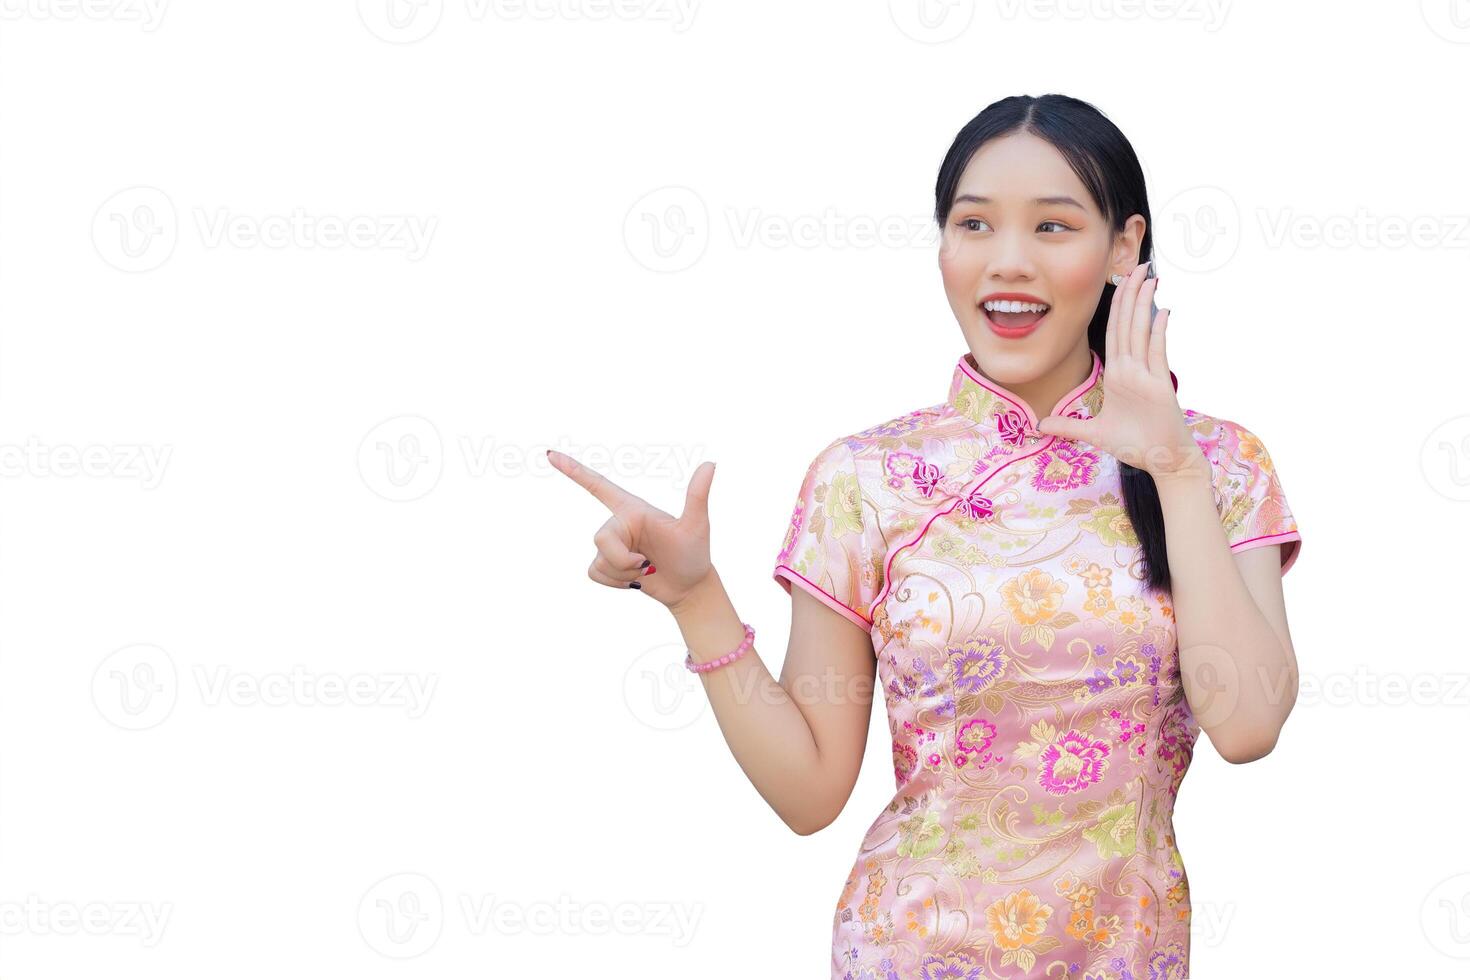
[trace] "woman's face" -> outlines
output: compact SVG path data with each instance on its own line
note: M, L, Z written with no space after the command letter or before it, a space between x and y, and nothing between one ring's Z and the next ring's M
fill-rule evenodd
M1123 232L1115 236L1081 181L1053 145L1031 134L1017 133L988 141L972 157L958 182L954 202L941 236L939 262L948 300L976 359L988 375L1004 384L1021 384L1043 377L1087 345L1086 332L1108 277L1135 267L1144 224L1142 215L1130 216ZM1046 306L1041 313L990 312L983 304L994 295L1016 294Z

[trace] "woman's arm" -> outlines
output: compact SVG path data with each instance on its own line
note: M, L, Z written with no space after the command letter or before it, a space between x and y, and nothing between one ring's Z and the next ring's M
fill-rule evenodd
M797 834L811 834L833 821L849 797L859 771L868 727L876 662L864 619L846 603L851 619L822 603L804 587L793 589L792 629L781 682L774 681L754 648L719 669L700 673L722 731L740 766L773 809ZM613 513L593 537L597 551L587 575L607 588L637 588L672 611L694 662L710 662L739 647L746 634L709 556L708 495L716 466L703 462L690 480L683 512L677 519L566 455L547 450L551 464L587 490ZM822 577L831 583L848 563L851 534L844 516L843 531L828 539L814 532L798 563L813 574L829 541L834 562ZM802 493L814 492L825 465L837 466L846 450L837 442L809 470ZM856 484L835 478L841 500L822 501L825 508L856 503ZM793 524L781 560L803 539ZM814 494L809 515L822 514ZM860 601L854 588L847 603Z
M1295 702L1298 688L1297 664L1288 629L1281 580L1279 547L1257 547L1232 553L1216 508L1208 460L1201 454L1199 465L1176 475L1155 476L1164 521L1183 686L1193 714L1221 756L1234 764L1257 760L1270 752Z
M832 823L850 796L860 769L869 726L876 664L869 634L801 589L793 589L791 633L779 684L770 674L754 646L743 656L717 670L700 674L720 727L739 765L764 799L796 834L809 835ZM741 644L744 629L714 568L706 579L671 610L695 663L716 659Z

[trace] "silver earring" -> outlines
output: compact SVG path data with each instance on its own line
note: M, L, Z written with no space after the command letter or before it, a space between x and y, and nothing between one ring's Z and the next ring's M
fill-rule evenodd
M1112 285L1119 286L1124 282L1125 276L1119 274L1113 274L1110 279Z

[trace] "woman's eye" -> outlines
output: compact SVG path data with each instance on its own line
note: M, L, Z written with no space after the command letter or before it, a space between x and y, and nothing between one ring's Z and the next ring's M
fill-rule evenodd
M987 224L984 219L975 218L961 219L957 224L969 231L981 231L982 229L976 225L983 225ZM1063 231L1071 230L1068 226L1059 221L1053 220L1048 220L1038 225L1038 229L1042 229L1049 225L1054 225L1058 230Z

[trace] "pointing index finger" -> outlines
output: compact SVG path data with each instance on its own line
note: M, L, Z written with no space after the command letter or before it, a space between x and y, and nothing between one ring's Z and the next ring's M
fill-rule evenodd
M630 494L596 471L584 466L568 455L547 449L548 458L554 467L584 488L611 510L615 511L631 498Z

